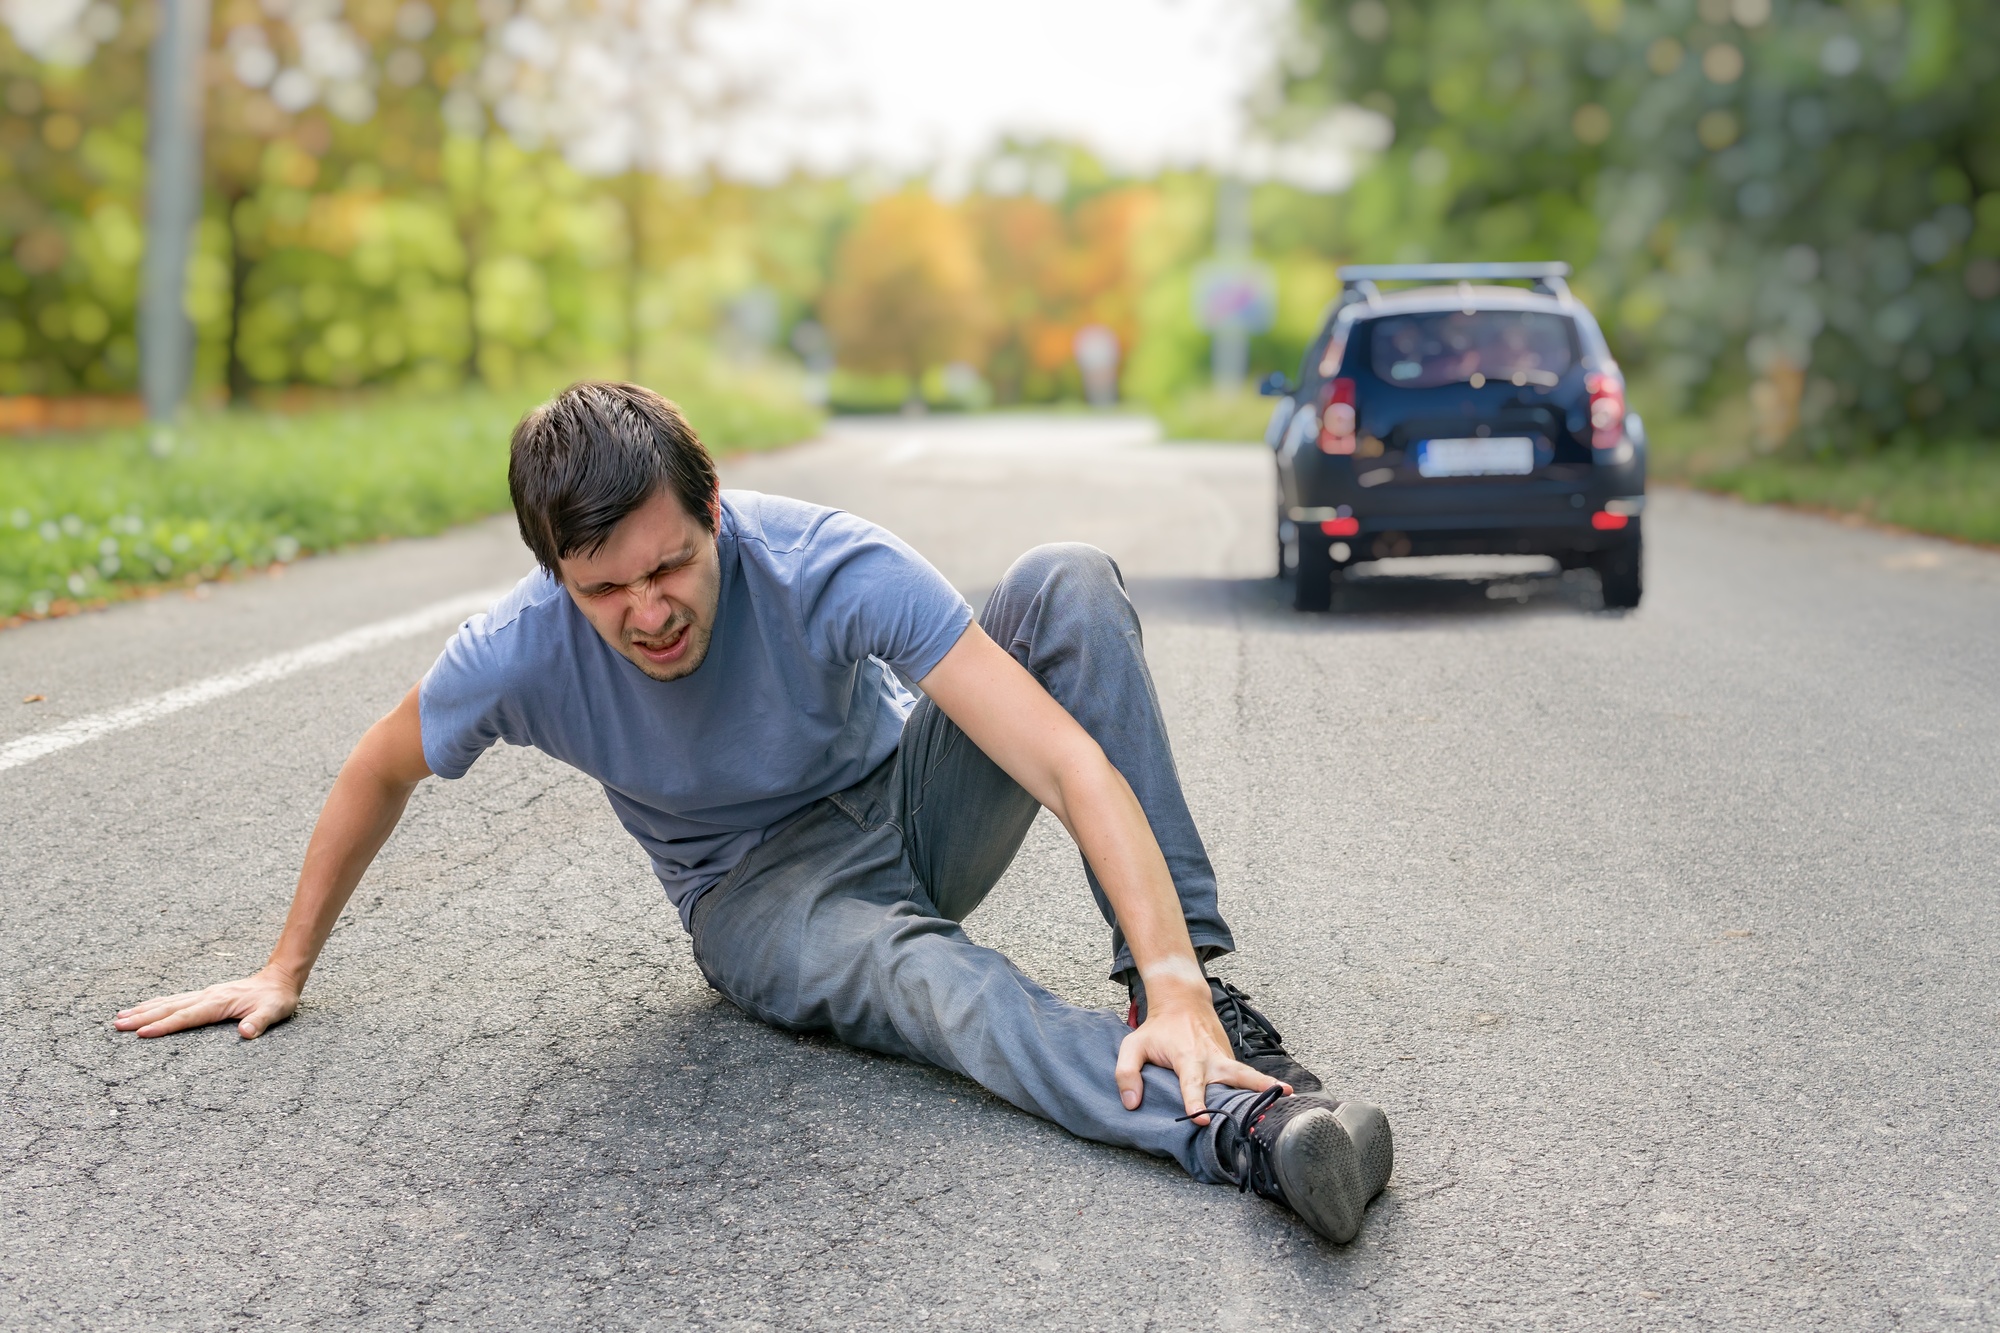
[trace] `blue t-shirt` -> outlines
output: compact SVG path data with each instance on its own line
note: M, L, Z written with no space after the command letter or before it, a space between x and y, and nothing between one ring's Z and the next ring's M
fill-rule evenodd
M698 895L721 878L776 825L818 799L856 783L895 750L914 699L894 674L919 681L943 658L971 622L970 606L930 564L891 533L845 512L746 491L724 491L717 537L721 591L707 658L690 676L654 681L600 638L556 578L539 567L490 610L464 623L421 683L420 718L425 761L440 776L457 779L496 739L541 749L601 782L621 823L642 845L685 924Z

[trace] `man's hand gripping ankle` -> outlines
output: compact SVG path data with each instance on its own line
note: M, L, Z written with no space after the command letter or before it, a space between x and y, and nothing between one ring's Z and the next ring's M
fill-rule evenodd
M1207 1125L1207 1086L1215 1083L1257 1092L1279 1085L1289 1094L1292 1088L1234 1059L1226 1034L1214 1010L1208 983L1192 955L1158 960L1140 969L1146 996L1146 1021L1123 1040L1115 1074L1122 1101L1127 1110L1137 1110L1143 1099L1143 1067L1148 1063L1172 1070L1180 1081L1186 1114L1198 1125Z

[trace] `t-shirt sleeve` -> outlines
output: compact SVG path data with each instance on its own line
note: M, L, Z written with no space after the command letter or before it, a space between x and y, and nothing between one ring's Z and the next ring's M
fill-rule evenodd
M498 740L526 744L509 703L508 681L513 673L507 656L488 631L489 616L481 615L464 622L420 683L419 710L422 745L427 765L435 775L451 779L462 777L474 761Z
M873 656L889 664L907 680L918 681L931 672L973 621L970 605L934 567L908 545L884 529L844 512L835 512L821 522L801 553L802 562L796 589L802 621L808 628L814 650L827 660L846 664Z

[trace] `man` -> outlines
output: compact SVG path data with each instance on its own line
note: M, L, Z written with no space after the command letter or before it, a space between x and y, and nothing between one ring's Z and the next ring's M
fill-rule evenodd
M1323 1235L1346 1243L1391 1171L1391 1132L1377 1107L1325 1097L1241 991L1205 976L1203 962L1233 950L1210 866L1181 794L1132 608L1113 562L1088 546L1038 547L1009 570L979 618L933 567L886 531L841 512L749 492L720 493L712 462L673 404L633 384L581 383L525 416L512 437L509 483L522 535L540 566L489 612L465 623L421 683L361 739L335 782L309 845L294 900L271 960L254 976L126 1009L115 1025L146 1038L232 1018L247 1039L288 1018L341 909L425 776L459 777L496 740L537 747L600 780L621 822L646 849L712 986L758 1019L949 1068L1080 1136L1175 1158L1199 1180L1237 1185L1286 1204ZM1079 845L1132 1002L1128 1019L1063 1003L958 928L1014 858L1039 805L1056 814Z

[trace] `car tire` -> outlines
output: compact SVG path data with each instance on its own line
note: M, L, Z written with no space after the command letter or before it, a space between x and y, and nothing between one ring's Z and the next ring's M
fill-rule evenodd
M1330 552L1330 542L1318 535L1308 537L1302 531L1298 545L1297 565L1293 573L1293 608L1303 612L1321 612L1330 610L1337 574Z
M1639 606L1643 592L1642 565L1643 543L1638 538L1597 554L1592 563L1601 578L1603 604L1608 609L1629 609Z

